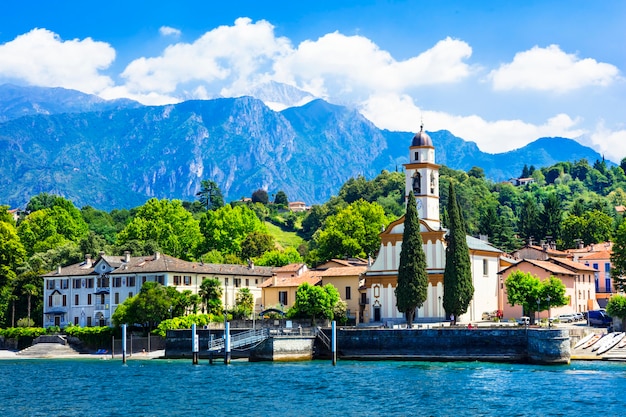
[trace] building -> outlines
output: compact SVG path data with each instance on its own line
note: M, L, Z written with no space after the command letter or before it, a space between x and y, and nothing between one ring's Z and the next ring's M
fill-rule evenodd
M330 284L337 288L341 298L347 305L346 315L350 323L358 324L364 321L364 301L366 297L366 293L361 291L364 285L363 275L368 269L368 261L364 259L353 258L343 260L339 259L333 259L317 267L315 272L322 278L322 285Z
M522 248L512 253L512 256L516 259L523 259L546 260L550 258L571 258L571 256L568 252L557 250L556 246L553 242L549 243L541 242L540 245L527 244Z
M297 288L302 284L307 282L311 285L321 285L321 277L310 273L306 265L302 263L295 263L274 269L274 275L260 284L261 292L261 301L263 309L272 308L276 308L285 312L295 303L295 299Z
M305 202L297 201L295 202L289 202L288 205L289 209L294 212L302 212L307 210L307 207Z
M443 308L443 276L445 265L445 236L447 232L440 225L439 168L435 161L435 149L429 136L423 130L423 125L420 132L416 134L409 149L409 163L405 164L405 194L407 198L411 190L415 196L415 201L407 201L407 204L416 204L420 220L420 227L427 262L428 282L427 298L423 306L416 310L415 321L434 321L445 320L447 315ZM388 323L401 322L405 320L404 315L396 308L395 288L397 284L397 275L404 228L404 216L389 225L381 234L381 245L377 258L365 274L364 299L368 303L364 308L369 322ZM456 319L463 322L480 320L484 311L493 311L498 309L499 282L498 273L502 252L485 241L467 236L475 292L467 313Z
M260 283L273 275L273 268L237 265L208 264L184 261L170 256L157 253L151 256L133 257L127 252L122 256L112 256L101 254L95 262L88 254L83 262L63 267L44 275L44 327L57 326L63 327L69 324L83 326L112 326L111 318L117 307L127 299L139 293L144 282L156 282L166 286L172 286L181 291L189 290L196 295L204 278L216 278L223 284L224 305L228 308L234 306L237 291L242 288L249 288L255 299L256 311L261 301Z
M600 243L592 244L585 246L581 245L577 248L568 250L574 261L585 264L595 270L594 280L596 297L599 307L605 308L608 301L612 295L617 293L611 273L612 266L611 259L613 243L609 241Z
M546 260L524 259L511 265L499 272L504 283L515 270L533 274L543 281L552 276L561 280L565 287L565 294L569 299L569 303L564 306L550 308L544 315L548 318L548 314L555 315L586 311L596 308L594 284L593 283L594 269L571 260L559 258L550 258ZM523 316L522 307L518 305L512 306L508 303L508 299L505 286L502 288L505 303L502 309L504 319Z

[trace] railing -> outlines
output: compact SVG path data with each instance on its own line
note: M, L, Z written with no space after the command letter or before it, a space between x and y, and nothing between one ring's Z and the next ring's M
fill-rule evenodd
M256 330L251 330L231 335L230 344L231 349L239 348L252 345L261 342L269 337L269 329L260 329ZM209 340L208 349L210 351L219 351L224 349L224 338Z
M330 350L331 348L331 341L322 330L319 326L317 329L317 336L324 345Z

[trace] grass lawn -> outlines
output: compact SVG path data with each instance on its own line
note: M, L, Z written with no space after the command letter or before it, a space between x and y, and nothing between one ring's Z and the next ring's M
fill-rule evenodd
M265 223L268 229L268 233L274 237L276 243L279 248L283 249L290 246L296 248L301 244L305 243L303 239L294 232L281 230L281 228L271 223L266 221Z

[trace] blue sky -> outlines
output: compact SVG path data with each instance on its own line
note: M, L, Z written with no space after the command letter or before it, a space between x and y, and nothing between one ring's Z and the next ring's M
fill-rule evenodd
M476 142L484 152L501 152L514 149L543 136L562 136L576 139L618 162L626 156L626 2L620 0L598 1L264 1L106 1L25 1L4 3L0 17L0 83L72 88L106 98L130 97L145 104L167 104L189 99L251 94L273 80L308 92L300 101L266 97L266 103L277 110L318 97L334 103L354 106L379 127L394 130L417 131L422 118L428 131L447 129L456 135Z

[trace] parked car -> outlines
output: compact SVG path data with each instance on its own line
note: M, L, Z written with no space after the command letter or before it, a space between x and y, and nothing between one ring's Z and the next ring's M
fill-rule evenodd
M580 321L584 319L584 317L582 313L574 313L576 320L576 321Z
M607 327L611 325L613 321L612 317L608 316L605 311L597 310L592 310L588 312L588 317L589 325L594 326L607 326Z
M517 320L518 325L523 326L525 325L526 326L530 325L530 317L526 316L523 316L518 319Z
M498 317L498 312L496 309L495 311L487 312L482 313L482 320L492 320Z
M575 321L575 316L572 314L562 314L558 316L559 321L562 323L570 323Z

